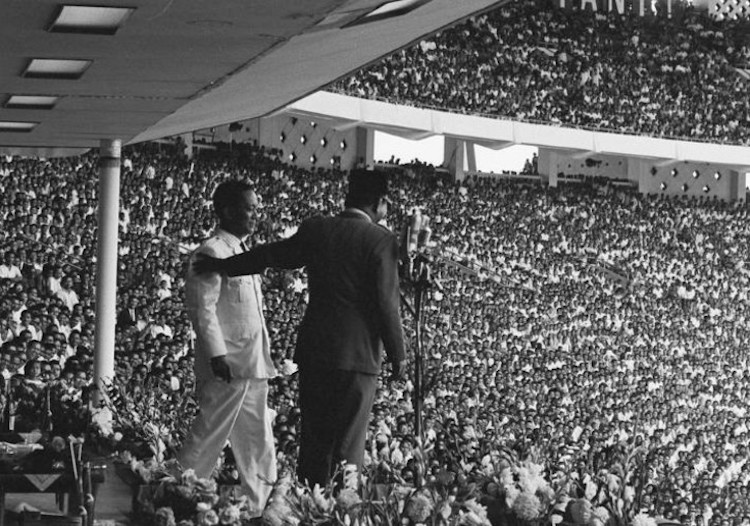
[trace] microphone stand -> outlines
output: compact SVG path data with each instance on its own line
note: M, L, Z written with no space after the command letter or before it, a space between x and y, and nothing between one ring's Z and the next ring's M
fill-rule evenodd
M405 270L406 276L413 286L414 296L413 307L401 293L403 302L414 318L416 346L414 356L414 369L412 402L414 410L414 425L415 435L421 447L423 443L423 433L422 418L424 395L422 382L423 370L423 358L424 354L423 347L424 300L427 292L434 284L429 264L431 260L423 254L419 253L410 258ZM418 466L415 475L416 487L420 488L423 484L424 473L422 473L422 466Z
M414 261L414 274L415 278L414 285L415 330L416 348L414 364L414 388L413 403L415 411L415 434L421 442L423 438L422 419L422 413L424 398L422 379L424 350L423 343L424 305L424 301L427 290L433 286L428 259L419 254Z

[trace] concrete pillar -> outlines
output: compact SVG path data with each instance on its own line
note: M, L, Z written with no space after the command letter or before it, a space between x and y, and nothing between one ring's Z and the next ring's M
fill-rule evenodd
M358 127L356 131L356 163L362 163L365 168L374 168L374 130L369 128L362 127Z
M455 160L456 150L458 140L454 138L445 136L444 139L444 149L443 166L453 172L452 168L455 164Z
M112 380L114 376L114 360L116 313L117 262L119 199L121 162L121 140L101 140L100 148L97 254L96 302L95 341L94 358L94 381L101 390L102 380Z
M747 179L750 174L750 172L740 171L738 174L738 192L737 199L744 201L747 199Z
M627 159L627 176L629 181L637 183L639 193L646 195L654 191L650 186L649 176L653 178L651 171L654 167L655 161L651 160L632 158Z
M557 187L558 183L558 157L556 152L547 148L539 148L537 166L538 172L542 181L551 187Z
M448 169L453 178L454 182L459 182L464 180L465 176L464 166L465 158L465 141L446 136L444 139L444 157L443 166Z
M457 141L455 160L454 175L455 173L455 180L460 182L464 180L466 176L464 166L465 166L466 152L466 141L461 140Z
M745 199L746 191L746 174L740 171L732 170L729 173L730 180L729 199L730 201L743 200Z
M476 158L475 143L466 141L466 148L467 168L469 172L477 172Z

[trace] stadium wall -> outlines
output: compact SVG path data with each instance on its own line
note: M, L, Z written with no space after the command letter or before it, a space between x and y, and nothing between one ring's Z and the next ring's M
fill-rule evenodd
M210 134L211 140L218 142L238 142L255 141L264 147L282 150L285 162L308 169L340 167L344 169L351 169L360 161L365 162L372 151L372 132L368 135L367 131L353 127L342 130L334 129L324 118L302 117L289 114L282 114L245 121L235 128L231 133L228 126L213 128ZM367 149L369 139L370 150ZM205 132L200 135L206 137Z
M290 163L307 169L339 167L351 167L356 161L356 129L338 131L325 124L323 120L312 118L303 118L287 115L277 115L279 116L258 119L259 133L258 142L266 146L281 149L284 154L284 158Z
M750 162L750 147L685 141L555 126L480 116L454 113L432 109L404 106L327 92L317 92L288 106L287 111L291 113L329 119L336 130L357 125L410 138L423 138L433 135L447 136L495 148L519 144L567 150L595 155L613 155L662 159L672 159L749 166Z
M287 162L309 169L337 167L347 170L359 165L372 165L374 129L412 139L439 135L446 138L446 164L458 181L463 177L464 145L477 144L496 149L522 144L539 147L539 173L545 181L554 186L559 176L604 176L623 182L629 182L645 193L662 193L666 195L708 196L728 200L745 198L745 173L750 165L750 147L674 140L586 130L452 113L430 109L403 106L327 92L318 92L292 104L275 115L241 123L211 131L216 140L254 140L266 147L280 149Z
M639 189L642 193L649 194L681 195L686 196L701 196L729 201L746 199L746 174L733 169L725 165L689 162L654 163L641 159L632 159L632 171L637 173L639 177Z
M745 199L745 174L725 165L683 161L668 161L620 156L576 154L542 147L539 151L539 171L551 186L556 186L559 179L563 177L588 176L604 177L621 182L629 182L638 188L641 193L677 196L694 196L715 197L722 200Z
M557 186L557 182L561 177L576 176L606 177L611 179L632 181L628 168L628 158L623 156L572 154L568 152L544 148L540 148L538 156L539 171L552 187ZM638 184L636 179L633 184Z

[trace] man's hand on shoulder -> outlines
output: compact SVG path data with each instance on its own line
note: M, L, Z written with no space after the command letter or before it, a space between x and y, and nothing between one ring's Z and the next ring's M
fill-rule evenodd
M223 259L213 257L203 253L196 253L192 265L192 270L198 274L203 274L222 271L222 265Z
M404 380L406 375L406 369L407 363L406 359L401 361L392 363L391 365L392 371L390 379L392 381L397 381Z
M220 380L230 383L232 378L231 370L225 356L223 355L221 356L213 357L210 361L212 371L215 377Z

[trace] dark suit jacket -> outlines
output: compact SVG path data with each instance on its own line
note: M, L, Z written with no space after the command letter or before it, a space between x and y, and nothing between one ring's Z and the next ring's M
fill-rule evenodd
M136 326L138 321L136 312L135 316L131 315L130 310L126 308L119 313L117 317L116 324L119 327L124 328L128 328Z
M313 365L373 374L379 374L381 367L383 346L391 363L405 359L404 339L399 309L398 238L387 229L374 223L357 211L347 210L335 217L315 217L303 222L295 235L286 240L256 247L247 252L225 260L225 269L230 276L257 273L268 267L283 268L307 268L310 300L298 334L295 361L302 367Z

